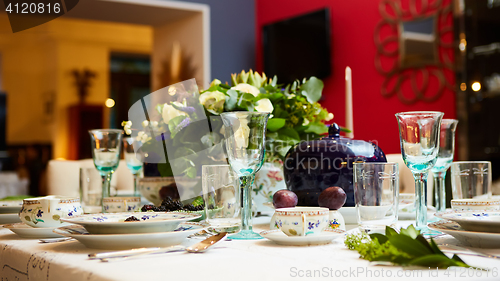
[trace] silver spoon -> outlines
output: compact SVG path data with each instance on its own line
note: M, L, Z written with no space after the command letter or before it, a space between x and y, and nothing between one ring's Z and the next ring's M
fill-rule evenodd
M180 245L168 247L156 248L145 248L129 250L101 253L97 253L89 254L89 259L99 259L103 262L118 261L146 255L178 251L182 251L184 250L191 253L201 253L205 251L210 247L218 242L225 240L227 236L227 233L221 233L216 235L211 236L204 240L191 246L186 248Z

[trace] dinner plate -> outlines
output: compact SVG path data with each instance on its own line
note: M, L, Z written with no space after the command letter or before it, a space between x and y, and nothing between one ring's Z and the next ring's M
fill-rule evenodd
M17 223L13 224L10 224L4 225L4 228L7 228L22 238L57 238L62 237L62 236L53 232L53 230L57 227L47 228L40 228L32 227L23 223Z
M327 244L331 243L334 239L342 237L345 233L345 230L335 229L329 229L324 231L317 235L299 236L288 236L280 230L275 230L261 231L260 235L280 245L304 246L315 245L320 245Z
M205 227L201 223L186 222L180 224L174 231L166 232L143 233L127 234L89 234L83 226L77 225L72 225L54 229L54 232L63 236L74 238L89 248L111 250L120 250L147 247L164 247L177 245L183 242L189 235L199 231Z
M60 220L65 222L82 225L89 233L96 234L120 234L141 233L164 232L173 231L180 223L199 218L202 215L198 214L177 212L126 212L122 213L111 213L91 214L62 218ZM139 221L124 222L125 220L132 216L136 217Z
M500 248L500 233L494 233L482 232L470 231L464 230L458 223L451 221L444 220L428 224L428 226L430 229L439 231L448 234L452 236L467 246L482 248Z
M17 215L21 209L23 204L23 201L16 200L14 201L0 201L0 214L11 214L15 213Z
M18 214L16 213L11 213L9 214L0 214L0 224L9 224L14 223L21 222L21 221Z
M443 219L457 222L464 230L482 232L489 232L500 233L500 211L468 211L452 210L434 214L437 217Z

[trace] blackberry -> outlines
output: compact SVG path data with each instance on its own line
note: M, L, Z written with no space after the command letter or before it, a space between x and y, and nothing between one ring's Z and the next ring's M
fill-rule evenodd
M141 209L142 212L146 212L150 210L153 210L154 211L155 206L151 204L149 205L144 205Z
M189 211L196 211L197 209L196 207L191 204L186 205L184 206L184 210Z
M140 221L137 217L133 216L128 217L126 220L125 218L125 222L129 222Z

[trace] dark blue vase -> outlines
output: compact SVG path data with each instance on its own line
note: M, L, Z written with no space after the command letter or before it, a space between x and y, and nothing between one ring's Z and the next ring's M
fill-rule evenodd
M288 189L296 193L299 206L318 206L318 198L321 192L327 188L333 186L338 186L344 189L347 196L345 207L354 207L353 170L353 163L358 162L387 162L385 155L381 149L374 143L346 138L339 136L340 130L339 126L335 123L330 126L328 136L312 141L304 141L289 150L286 156L284 164L284 175L286 184Z

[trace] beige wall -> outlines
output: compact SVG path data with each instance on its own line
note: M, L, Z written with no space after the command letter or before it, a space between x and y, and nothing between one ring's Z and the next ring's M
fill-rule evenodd
M67 141L67 131L71 121L66 118L68 106L78 103L77 92L71 72L75 69L82 70L86 68L97 73L97 77L93 80L87 99L88 103L104 104L109 95L109 61L111 52L151 53L153 36L152 27L146 26L132 25L61 18L23 32L12 34L4 13L0 18L0 50L2 57L3 88L8 94L7 144L20 144L34 142L53 143L54 158L65 158L68 152ZM44 113L44 103L51 92L55 94L55 111L52 120Z

